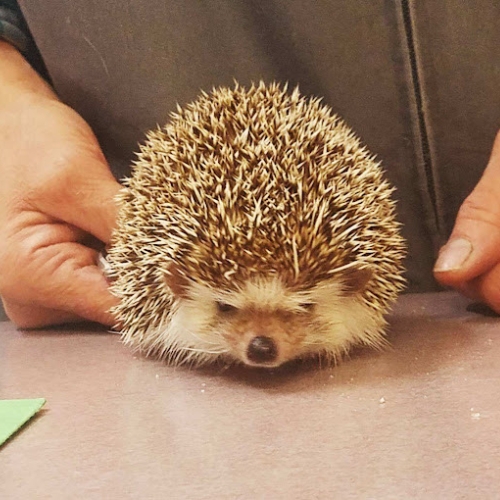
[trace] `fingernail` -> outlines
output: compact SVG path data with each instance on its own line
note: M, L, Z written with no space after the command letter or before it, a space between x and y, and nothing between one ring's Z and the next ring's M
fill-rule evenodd
M445 272L460 269L472 252L472 245L470 241L462 238L458 238L452 240L446 244L440 253L434 268L434 271L439 272Z

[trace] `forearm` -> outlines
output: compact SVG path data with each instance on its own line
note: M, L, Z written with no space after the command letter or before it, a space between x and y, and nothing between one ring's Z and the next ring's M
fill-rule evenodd
M10 102L20 95L38 95L56 99L55 93L45 80L39 75L16 49L6 41L0 40L0 106Z

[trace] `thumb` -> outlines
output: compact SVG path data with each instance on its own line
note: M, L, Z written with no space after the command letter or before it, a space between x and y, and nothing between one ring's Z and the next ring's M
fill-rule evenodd
M85 286L78 298L76 307L66 308L67 310L51 309L31 302L27 304L15 302L2 298L5 312L12 322L22 329L42 328L48 326L77 322L88 320L112 327L116 325L116 320L109 310L118 303L117 299L110 294L107 288L107 282L94 271L94 276L83 277L82 281ZM70 293L70 298L74 298L75 293Z
M116 197L122 186L116 181L104 159L93 158L80 164L74 165L59 174L56 182L46 186L38 204L39 210L57 219L73 225L93 235L105 243L109 243L116 222L117 212Z
M116 305L118 301L110 292L108 288L108 284L101 272L96 266L89 266L76 272L73 286L66 288L66 297L60 305L62 309L77 314L79 317L106 325L112 326L117 322L110 311L112 307Z
M54 269L46 268L50 275L50 280L46 280L43 298L43 305L48 308L59 311L65 311L85 319L109 325L115 323L110 310L119 301L109 292L107 280L95 264L97 257L97 252L77 243L69 242L64 244L47 247L40 250L38 255L46 262L53 262L57 258L59 263ZM41 294L36 287L34 291L20 302L35 302L34 298Z
M449 240L441 250L434 268L436 279L444 285L455 286L468 281L481 275L496 265L500 260L500 132L496 138L491 157L482 177L476 187L463 203L458 213L454 228Z

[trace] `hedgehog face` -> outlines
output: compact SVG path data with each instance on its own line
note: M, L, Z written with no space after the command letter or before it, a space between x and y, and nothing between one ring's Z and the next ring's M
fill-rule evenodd
M251 280L236 290L223 292L214 290L205 284L191 283L186 285L182 294L177 300L168 326L161 335L171 357L180 362L192 360L198 363L213 361L217 357L239 361L249 366L275 367L296 358L322 354L328 360L334 361L347 351L353 343L366 342L366 331L379 331L381 326L375 323L373 312L359 299L359 290L352 290L353 283L339 277L320 284L306 291L291 290L276 277ZM357 274L358 286L364 285L367 273ZM381 337L374 335L369 343L378 345Z

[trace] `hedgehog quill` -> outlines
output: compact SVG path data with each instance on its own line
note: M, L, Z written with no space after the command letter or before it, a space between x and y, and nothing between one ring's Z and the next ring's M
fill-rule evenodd
M168 124L148 133L118 200L120 207L117 227L106 258L111 291L121 301L113 310L125 343L142 352L178 364L202 365L218 360L262 367L275 367L296 358L320 356L334 363L355 345L382 346L385 342L386 313L404 286L403 265L405 246L396 217L392 190L379 164L346 124L317 98L304 97L297 89L289 93L285 85L261 83L250 87L218 88L173 113Z

